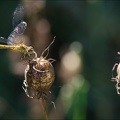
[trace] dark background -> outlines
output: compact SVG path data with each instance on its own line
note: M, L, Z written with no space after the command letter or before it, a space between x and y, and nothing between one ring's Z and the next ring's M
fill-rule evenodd
M75 41L78 41L82 46L82 52L78 55L82 60L82 70L76 74L82 75L85 82L81 89L78 88L74 93L68 100L65 105L70 102L68 109L66 106L61 114L59 112L61 102L56 103L58 111L57 113L49 112L50 115L54 117L58 115L60 119L94 119L92 120L101 119L120 119L120 96L116 93L115 82L111 82L112 74L112 68L115 63L119 62L119 55L116 54L120 49L120 1L99 1L95 0L77 1L70 0L66 1L51 1L47 0L42 10L37 13L38 19L45 18L49 23L51 27L51 36L56 36L56 40L50 50L50 56L57 60L53 65L55 69L56 78L54 84L57 90L53 90L54 95L55 99L59 98L60 91L63 87L57 87L65 84L69 84L69 82L61 82L64 77L59 74L59 71L62 59L61 55L61 51L67 51L69 45ZM0 119L14 118L19 119L24 118L28 118L35 119L34 115L41 113L38 109L31 110L39 102L27 98L22 88L22 83L24 79L24 74L15 74L11 69L11 61L9 58L9 50L2 50L1 48L0 53ZM0 1L0 36L7 37L13 29L12 26L12 15L14 10L19 2L20 1ZM35 32L32 28L34 26L33 22L31 28L30 24L33 20L34 15L32 16L27 16L28 25L28 32L26 32L26 35L30 36L29 30ZM21 68L16 67L16 71ZM31 45L35 42L32 40ZM34 106L34 101L36 103ZM29 0L26 2L30 2Z

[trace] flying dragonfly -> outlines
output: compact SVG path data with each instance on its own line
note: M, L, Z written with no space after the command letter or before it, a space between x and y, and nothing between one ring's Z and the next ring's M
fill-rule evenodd
M0 49L10 49L16 51L18 51L24 54L24 57L33 55L37 57L37 55L32 46L26 46L23 42L23 34L27 26L27 23L26 22L22 20L24 15L24 9L22 5L20 3L17 8L15 10L13 14L13 25L14 29L13 30L8 37L9 38L0 37L0 42L8 44L6 45L0 44Z

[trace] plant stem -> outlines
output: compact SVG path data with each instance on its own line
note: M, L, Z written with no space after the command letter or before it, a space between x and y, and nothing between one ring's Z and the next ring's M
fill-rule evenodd
M42 98L40 98L41 106L42 104L42 109L45 120L48 120L48 117L46 109L46 103L44 99Z

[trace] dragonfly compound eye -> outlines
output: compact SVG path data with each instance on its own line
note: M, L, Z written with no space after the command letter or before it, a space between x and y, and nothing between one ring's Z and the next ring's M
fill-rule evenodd
M28 46L30 47L27 47L27 52L28 54L32 54L34 51L33 47L32 46Z
M39 58L35 58L37 59L33 59L32 62L31 60L28 66L25 71L25 78L26 78L24 82L24 83L28 84L26 86L33 91L34 91L34 94L31 95L32 97L30 98L38 98L43 97L44 94L44 97L46 93L46 96L53 83L55 75L54 74L54 69L52 65L49 61L42 58L43 59ZM29 96L27 91L27 96L30 97L30 95Z

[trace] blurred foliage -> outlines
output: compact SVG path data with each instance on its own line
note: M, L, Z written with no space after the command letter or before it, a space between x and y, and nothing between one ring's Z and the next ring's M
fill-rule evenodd
M119 115L120 107L120 96L117 95L115 87L115 83L111 82L111 77L112 66L117 62L119 62L119 56L117 56L117 53L120 49L120 1L100 1L96 0L76 1L73 0L69 1L51 1L47 0L44 10L40 14L48 20L51 26L51 33L56 36L56 40L52 49L50 53L55 60L56 58L56 63L54 63L56 74L55 85L62 83L62 81L58 74L59 67L62 57L60 53L65 51L71 43L75 41L79 41L82 45L82 51L81 56L83 61L82 64L83 67L79 75L82 75L85 82L83 86L78 88L74 87L74 94L65 102L66 106L70 104L69 108L64 117L64 119L74 119L79 118L96 120L97 119L120 119L120 113ZM8 55L8 50L0 50L0 97L0 117L5 119L10 118L30 118L28 111L31 110L29 106L32 100L28 98L25 98L24 92L21 87L24 76L18 76L13 74L10 70L10 63ZM12 16L13 12L19 1L0 1L0 36L7 37L12 30ZM56 98L61 91L61 90L58 92L54 91ZM71 84L68 81L67 84ZM81 80L81 78L78 79ZM59 107L56 108L59 109Z

